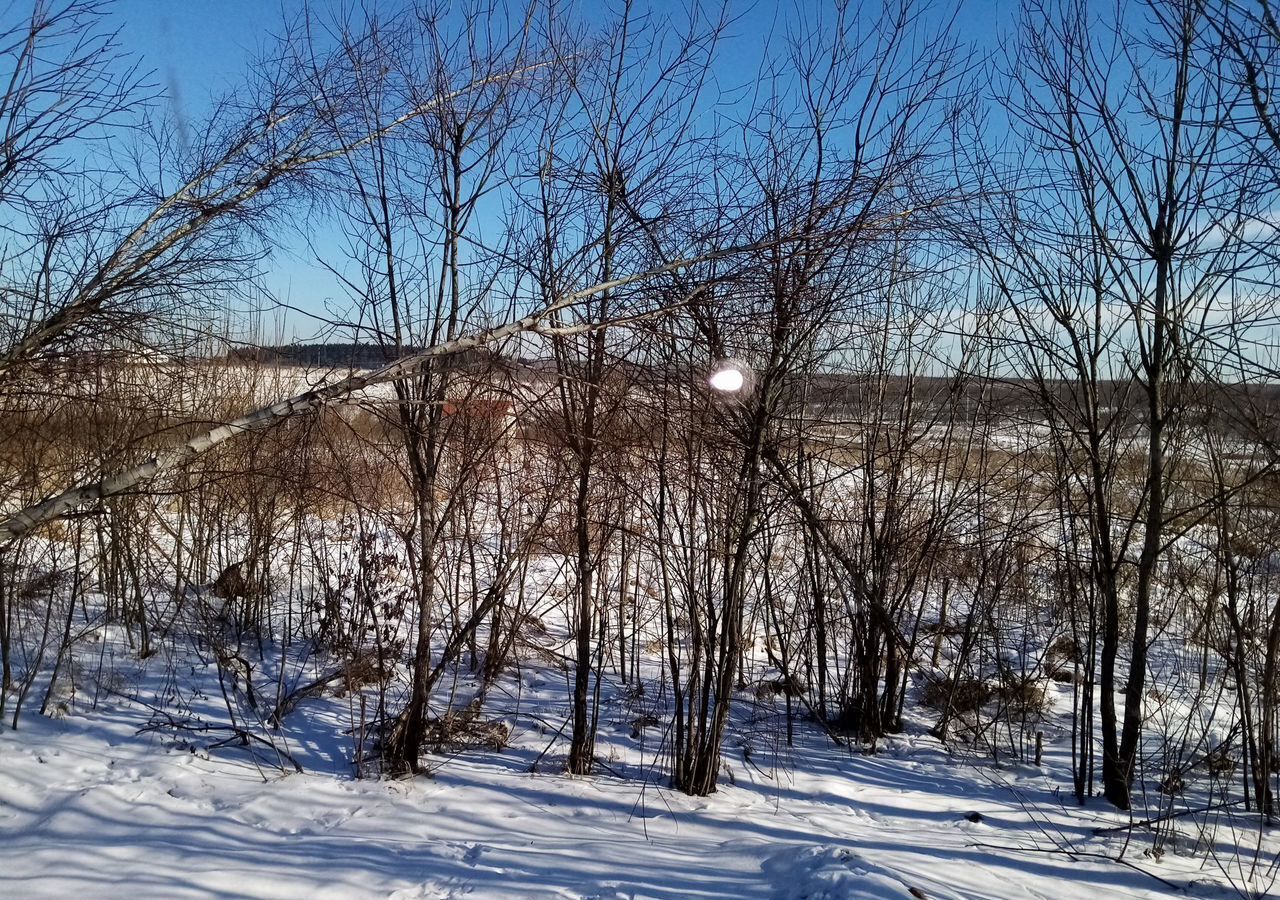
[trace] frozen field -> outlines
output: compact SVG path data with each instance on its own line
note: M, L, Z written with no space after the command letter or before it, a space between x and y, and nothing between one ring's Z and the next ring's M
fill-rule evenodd
M0 895L8 897L509 897L1050 898L1236 896L1215 862L1202 853L1166 854L1158 862L1132 850L1121 864L1125 833L1096 836L1093 829L1127 822L1101 801L1083 810L1071 804L1068 770L1051 752L1041 769L951 757L918 723L871 755L838 747L808 723L799 723L795 748L786 748L776 703L744 701L727 744L721 790L706 799L691 798L667 788L661 764L663 735L628 724L647 700L619 691L605 699L598 753L605 767L596 778L566 778L556 731L565 714L565 674L553 665L527 665L498 681L487 708L511 728L508 748L433 757L434 776L405 780L357 780L351 777L351 745L340 738L353 698L326 696L303 702L271 738L304 768L301 775L263 743L252 752L236 743L210 749L227 735L140 727L161 722L145 704L177 691L193 721L215 722L222 703L215 676L195 653L118 669L115 694L100 693L97 709L51 718L25 712L18 731L0 730ZM78 704L96 689L84 684Z

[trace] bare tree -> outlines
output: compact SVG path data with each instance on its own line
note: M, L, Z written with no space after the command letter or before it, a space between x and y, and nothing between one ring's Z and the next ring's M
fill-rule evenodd
M777 431L780 418L794 413L803 396L802 380L836 350L829 344L831 324L855 317L892 257L896 230L908 211L938 209L951 194L933 179L930 165L964 70L950 40L925 26L916 3L887 3L872 20L855 20L851 6L837 5L830 18L795 36L780 67L800 74L794 85L780 77L744 127L742 154L719 164L714 184L719 202L744 211L723 226L770 242L768 249L751 260L751 266L688 307L692 328L714 358L744 358L754 372L748 392L720 409L716 421L734 437L738 450L733 481L717 518L715 600L708 597L682 702L688 706L677 733L676 784L695 795L714 791L719 769L719 754L740 669L742 646L769 470L785 475L784 488L832 545L834 538L780 456ZM856 579L856 591L868 586L847 554L840 572ZM883 607L873 602L874 615L883 619Z
M579 48L548 114L539 142L539 192L531 201L539 242L534 249L540 287L548 300L574 283L613 280L619 272L642 269L677 255L668 236L671 222L688 208L696 142L707 137L695 134L690 122L705 101L702 95L722 23L695 6L679 29L628 1L597 36L557 35L559 46ZM619 524L604 522L596 509L605 496L610 444L619 432L627 378L618 334L600 326L580 336L558 338L551 343L558 371L557 394L566 446L574 462L576 485L572 517L575 546L575 671L568 770L585 775L593 766L600 655L597 575ZM652 311L662 300L647 286L598 292L590 302L555 316L558 324L603 323Z
M984 247L989 275L1021 331L1017 370L1029 377L1064 457L1076 461L1064 488L1072 492L1090 543L1090 575L1101 602L1100 685L1104 791L1113 804L1128 809L1140 747L1149 632L1162 556L1175 534L1172 489L1185 465L1177 437L1196 363L1215 340L1213 305L1248 265L1241 236L1260 200L1239 177L1240 151L1225 127L1241 95L1209 76L1197 62L1198 47L1211 25L1200 3L1147 2L1148 25L1097 16L1084 3L1027 4L1014 65L1015 95L1006 102L1018 133L1037 156L1032 168L1010 184L1009 203L993 207L987 224L996 237ZM1114 698L1127 661L1124 710L1118 718ZM1133 617L1126 642L1121 631L1126 608Z

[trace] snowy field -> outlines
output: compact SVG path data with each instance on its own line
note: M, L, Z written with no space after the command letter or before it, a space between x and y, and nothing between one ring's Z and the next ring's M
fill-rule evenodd
M661 733L630 725L643 698L618 689L605 697L598 748L602 774L588 778L565 777L559 726L566 714L566 673L553 664L529 662L499 680L485 707L512 729L506 748L432 756L433 776L406 780L357 780L351 776L352 745L342 733L354 699L328 695L303 701L271 739L304 769L302 775L265 744L215 746L227 736L158 727L157 702L181 694L187 722L216 722L223 702L213 669L198 652L158 654L143 664L130 660L117 632L107 628L97 651L118 661L108 689L85 676L67 713L55 718L24 711L18 730L0 729L0 897L194 897L504 897L1051 898L1237 896L1217 864L1203 853L1167 853L1158 861L1126 849L1124 831L1099 836L1093 831L1129 821L1100 801L1082 810L1071 803L1069 769L1052 741L1043 768L956 758L913 721L905 735L881 743L875 755L839 747L810 724L799 722L794 748L786 748L778 701L743 698L726 746L722 788L709 798L690 798L665 786Z

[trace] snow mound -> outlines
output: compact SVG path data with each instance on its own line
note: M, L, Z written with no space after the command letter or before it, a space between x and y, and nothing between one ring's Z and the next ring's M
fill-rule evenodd
M899 878L883 867L869 862L848 848L817 845L799 850L793 847L775 853L766 859L762 868L772 881L778 900L891 900L896 897L911 900L923 897L922 893L913 894Z

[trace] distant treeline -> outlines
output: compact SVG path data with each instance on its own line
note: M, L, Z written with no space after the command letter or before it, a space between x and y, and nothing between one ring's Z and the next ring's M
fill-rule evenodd
M275 346L245 347L233 349L226 354L230 360L280 365L296 365L312 367L365 369L378 367L397 358L421 352L423 348L415 346L396 347L359 343L310 343Z
M1044 391L1062 402L1076 389L1069 381L1051 381L1039 386L1030 380L974 377L891 376L883 382L853 373L809 373L794 381L803 384L806 406L820 417L857 418L874 404L872 394L887 393L880 402L905 407L909 402L932 407L945 403L961 405L972 412L983 406L1001 417L1031 422L1040 420ZM420 346L390 347L358 343L311 343L237 348L225 354L228 360L274 365L294 365L319 368L375 369L397 358L423 352ZM1274 419L1280 426L1280 384L1190 384L1182 389L1190 393L1187 413L1209 420L1229 418L1225 411L1245 408L1264 419ZM546 359L499 359L482 349L450 355L448 367L477 371L497 365L520 381L550 374ZM1100 382L1101 402L1122 424L1138 425L1141 412L1132 382L1118 380ZM658 369L619 360L617 372L637 384L652 384L662 381ZM1219 428L1227 433L1235 432L1237 423L1219 421Z

